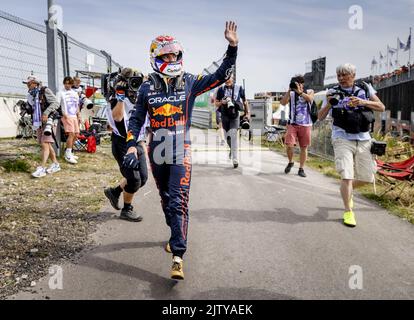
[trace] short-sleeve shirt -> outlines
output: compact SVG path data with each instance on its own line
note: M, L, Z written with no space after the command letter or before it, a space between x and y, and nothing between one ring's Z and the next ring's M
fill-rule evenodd
M369 132L362 132L354 134L352 133L348 133L343 129L334 125L332 127L332 139L336 139L339 138L348 140L353 141L363 141L370 140L371 136ZM371 97L375 95L376 95L377 91L370 85L368 86L369 92L369 96ZM360 98L365 99L365 92L364 90L360 90L358 94L359 99ZM341 88L349 93L351 93L353 89L353 88ZM324 105L321 107L325 107L328 101L324 101ZM332 109L331 108L330 113L331 114L332 113Z

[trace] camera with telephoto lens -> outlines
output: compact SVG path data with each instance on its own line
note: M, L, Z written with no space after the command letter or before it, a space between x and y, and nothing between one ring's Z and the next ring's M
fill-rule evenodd
M328 93L328 100L331 106L335 106L338 105L339 101L343 100L345 96L343 92L335 90Z
M93 108L94 107L94 103L89 99L87 98L85 94L81 94L80 99L80 108L81 110L85 107L89 110Z
M114 97L116 93L116 84L122 81L126 83L125 94L134 104L137 91L143 82L144 77L142 73L132 70L133 69L126 70L126 67L124 70L112 73L102 75L101 79L101 83L102 93L107 101ZM128 73L128 76L123 75Z
M52 133L54 123L54 119L50 117L49 117L45 125L44 131L43 132L45 136L49 136L53 134Z
M226 97L227 107L230 108L234 107L234 104L231 98L230 97Z
M249 130L250 128L250 122L248 118L247 117L243 117L241 121L240 122L240 127L245 130Z

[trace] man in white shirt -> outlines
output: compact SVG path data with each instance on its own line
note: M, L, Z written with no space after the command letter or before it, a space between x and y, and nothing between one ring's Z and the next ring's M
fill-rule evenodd
M64 86L64 90L63 90L58 93L58 100L60 103L62 110L63 117L62 118L62 122L64 126L65 132L67 134L66 149L64 157L66 161L72 164L76 164L77 160L73 154L73 145L77 135L80 132L79 127L79 119L80 115L79 104L79 96L77 92L72 89L73 83L73 79L70 77L65 77L63 82Z

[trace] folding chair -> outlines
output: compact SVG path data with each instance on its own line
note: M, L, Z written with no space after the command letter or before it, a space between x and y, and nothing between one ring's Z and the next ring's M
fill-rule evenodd
M413 169L398 170L392 169L381 169L376 172L381 176L380 180L389 186L379 195L381 197L390 192L394 190L398 191L398 195L396 196L395 200L400 202L403 205L400 200L401 199L401 195L408 186L413 188L414 184L414 173ZM412 200L409 200L409 206L411 206Z
M273 143L278 144L280 144L283 148L284 144L284 136L286 132L286 128L285 127L275 126L265 126L264 129L264 135L266 144L269 146Z
M73 149L76 151L87 151L87 139L88 139L85 135L81 134L80 133L77 137L77 140L75 141L73 145Z
M414 167L414 156L404 161L398 162L391 162L389 163L376 159L376 161L378 168L385 169L403 170L410 169Z

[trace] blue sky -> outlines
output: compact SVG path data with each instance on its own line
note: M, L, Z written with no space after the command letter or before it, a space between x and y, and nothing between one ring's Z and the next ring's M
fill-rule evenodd
M305 62L321 56L327 56L327 76L334 75L336 65L349 61L357 66L358 77L370 74L371 61L375 55L378 60L379 50L385 55L387 44L395 47L398 36L404 43L407 39L410 26L414 28L414 0L384 1L365 0L325 1L316 0L300 1L238 0L193 0L159 1L123 0L113 1L101 0L55 0L56 4L61 5L63 9L63 29L76 39L98 49L104 50L112 54L113 58L122 65L136 67L146 73L151 71L148 54L149 44L154 37L160 34L171 34L181 42L186 50L184 58L185 69L192 73L199 73L213 61L221 57L225 51L227 44L223 34L225 21L231 19L237 21L240 41L237 69L238 73L238 80L245 79L248 98L252 97L255 92L285 90L292 75L305 72ZM15 0L13 1L2 1L1 10L31 21L43 24L47 13L47 0L29 1ZM348 11L351 5L360 5L363 10L363 30L351 30L348 25L351 15ZM408 59L408 54L400 54L405 63ZM414 61L414 49L411 60Z

